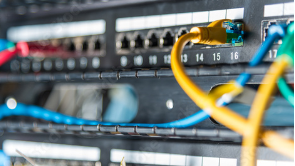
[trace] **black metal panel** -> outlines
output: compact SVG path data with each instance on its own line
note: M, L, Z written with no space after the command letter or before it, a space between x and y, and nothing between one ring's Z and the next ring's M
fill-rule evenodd
M133 6L127 6L102 10L85 11L83 10L76 15L72 15L71 20L63 20L63 14L58 14L54 16L50 16L41 18L29 19L30 17L16 21L11 21L15 18L24 17L22 16L8 16L9 19L2 25L3 33L11 26L29 25L36 24L52 23L59 19L65 23L75 21L104 19L106 22L106 31L104 35L106 36L106 55L103 57L99 57L101 66L97 69L88 68L85 70L97 70L101 71L106 70L114 70L144 68L155 68L170 67L170 64L167 58L169 59L171 49L166 50L156 49L151 49L155 51L148 51L145 53L136 54L132 53L126 55L127 60L127 64L125 67L121 66L120 61L121 55L116 55L116 38L115 23L117 18L128 17L154 15L185 12L206 11L244 7L244 18L242 21L244 22L246 35L245 36L244 45L241 47L215 48L201 49L197 48L185 49L183 54L187 55L187 61L183 62L187 66L197 66L203 64L209 65L218 64L230 64L245 63L249 61L261 43L262 30L262 20L279 19L276 17L263 18L264 5L279 2L289 2L288 0L274 1L257 1L253 0L249 1L211 1L196 1L162 2ZM157 64L149 64L149 56L157 56ZM140 55L143 61L141 65L135 65L134 59ZM177 29L183 27L190 29L193 25L189 25L185 26L180 26L170 27L173 29ZM197 61L196 56L198 54L203 54L203 61ZM265 61L273 61L273 57L266 56ZM214 54L218 53L220 55L220 59L214 58ZM56 72L53 67L51 71L43 70L43 72ZM238 58L233 58L232 54L238 53ZM10 66L6 64L5 70L9 71ZM78 64L74 70L81 71ZM22 69L21 67L20 72L27 72L27 69ZM287 16L283 16L279 18L292 18ZM88 63L90 63L92 58L89 58ZM29 72L33 72L31 68L29 68ZM277 45L272 49L277 49ZM65 69L65 71L70 71L72 70Z
M100 57L100 68L94 69L90 64L86 69L82 69L77 65L74 70L65 69L58 72L53 65L50 71L43 69L39 72L33 72L32 66L28 67L24 63L33 64L31 59L16 58L16 63L6 64L0 70L4 72L0 76L1 87L13 86L8 93L0 96L0 101L4 102L6 97L11 96L16 98L18 102L29 104L36 104L36 99L41 92L51 88L58 83L77 83L84 84L88 83L105 84L128 84L133 87L139 97L139 111L133 122L138 123L162 123L176 120L190 115L200 110L181 89L173 76L169 63L165 62L170 54L170 49L166 50L156 49L139 54L131 53L122 55L118 55L116 51L116 39L115 22L116 18L188 12L203 11L244 7L244 17L243 22L247 31L243 47L235 47L199 49L195 47L190 49L186 47L183 53L187 55L187 60L184 64L188 67L187 72L198 85L206 91L219 84L225 83L236 78L242 72L246 71L254 74L249 83L259 84L268 68L273 58L267 55L264 64L251 69L247 64L261 43L262 29L262 21L284 18L290 18L286 16L263 18L264 4L290 2L290 0L244 0L240 1L232 0L221 1L209 0L200 1L157 1L157 3L145 3L154 1L127 1L123 2L111 1L100 7L101 3L93 5L81 5L80 11L75 14L71 12L72 6L66 6L62 9L55 8L48 12L42 11L35 13L27 13L23 15L17 15L14 10L1 8L0 15L0 37L5 37L7 29L12 26L52 23L57 21L66 22L103 19L106 21L106 31L103 35L106 40L105 56ZM69 144L98 147L102 150L101 161L103 166L110 164L110 149L121 149L179 154L211 157L240 158L240 145L241 137L236 133L226 129L223 125L218 125L208 119L188 129L170 129L112 126L77 126L49 123L32 119L25 121L15 119L10 121L0 121L0 129L5 132L0 138L0 142L6 139L10 139ZM277 160L289 160L267 148L260 146L258 155L258 159ZM291 127L269 127L292 139L295 130ZM289 83L294 83L294 70L287 71L286 78ZM134 57L142 55L143 65L134 65ZM123 55L127 58L127 67L121 67L120 60ZM157 56L157 63L152 65L149 62L149 56ZM166 100L173 100L173 109L167 109ZM196 54L203 54L204 61L196 61ZM220 53L220 60L214 59L213 53ZM238 59L231 58L231 53L239 53ZM189 28L193 25L171 27L175 30L181 27ZM67 14L72 16L70 20L62 18ZM1 5L9 1L0 1ZM277 49L279 45L275 45L272 49ZM89 63L93 57L87 57ZM51 60L54 65L56 59ZM149 30L141 30L145 33ZM66 59L62 62L66 64ZM77 64L80 59L76 59ZM41 65L44 69L43 61ZM11 68L15 69L12 73Z

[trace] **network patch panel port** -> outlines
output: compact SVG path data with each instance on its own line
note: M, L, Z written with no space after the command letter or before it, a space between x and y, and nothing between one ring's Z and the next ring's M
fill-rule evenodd
M152 31L149 31L146 39L145 40L145 48L155 48L159 46L159 39L157 33L155 31L151 30Z
M100 50L101 48L101 44L99 39L97 39L94 43L94 50Z
M87 42L88 42L88 51L97 51L101 50L101 43L100 39L96 36L92 36Z
M286 23L288 25L294 22L294 21L293 17L292 19L288 19Z
M89 43L86 39L84 42L83 40L82 47L82 51L87 51L89 46L88 43Z
M105 55L105 43L104 36L98 36L94 35L94 36L85 37L85 41L89 42L88 43L88 49L86 50L82 50L85 51L86 55L89 56L93 57L94 56L100 56ZM84 49L84 46L83 47Z
M174 43L174 36L171 30L167 29L168 30L164 30L163 34L160 40L160 47L167 47L171 46L172 47Z
M65 42L66 50L70 51L71 52L77 51L76 50L76 45L74 41L69 39L70 40L66 40Z
M263 42L267 36L268 38L268 31L271 26L276 25L277 25L276 21L271 21L266 25L268 26L264 28L264 39Z
M128 36L124 36L121 40L116 42L116 47L120 49L129 49L130 47L130 40L126 37Z
M55 47L58 47L62 45L61 40L59 39L52 39L50 42L51 45Z
M142 35L137 32L135 32L133 36L133 40L131 40L130 44L131 48L139 49L144 48L144 40L143 35Z
M134 48L134 43L132 42L134 38L133 39L133 34L135 33L130 33L126 32L128 33L121 33L116 35L116 52L119 54L129 54Z
M175 40L176 41L183 35L187 34L188 32L187 28L185 27L183 27L179 29L177 34ZM189 42L185 45L187 46L192 45L192 42Z
M94 35L92 36L82 36L78 37L70 38L59 39L59 41L54 41L56 44L61 45L58 42L62 44L62 46L55 46L62 49L56 51L58 52L56 53L48 56L53 56L58 55L63 58L67 58L78 55L83 55L92 57L93 56L101 56L105 55L105 41L104 36L100 35Z
M270 20L264 20L262 21L262 25L261 30L262 28L261 36L261 40L262 42L266 40L265 39L268 37L269 29L270 27L274 25L288 25L293 22L294 22L294 19L292 18L288 19L284 19ZM279 40L274 43L276 44L281 44L282 42L282 40Z

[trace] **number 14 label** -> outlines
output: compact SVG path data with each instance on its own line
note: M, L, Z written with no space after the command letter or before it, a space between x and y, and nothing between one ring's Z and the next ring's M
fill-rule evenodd
M202 52L201 54L196 54L196 62L203 62L204 61L204 57Z

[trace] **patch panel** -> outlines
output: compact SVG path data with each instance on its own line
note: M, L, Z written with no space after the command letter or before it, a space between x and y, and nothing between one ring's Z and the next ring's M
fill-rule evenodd
M206 26L216 19L232 19L236 22L242 22L246 27L261 24L262 18L250 18L249 11L245 12L245 5L243 2L233 5L226 5L221 3L213 8L205 8L206 4L200 3L193 4L201 7L197 9L189 7L191 2L180 3L187 10L183 10L174 3L162 3L166 7L164 11L154 8L156 5L151 3L149 8L151 12L147 12L144 8L140 7L140 11L134 11L131 7L127 9L134 12L128 14L121 8L112 12L112 17L108 12L102 11L94 11L90 12L92 17L87 17L93 21L80 21L82 17L86 18L89 14L81 12L74 20L60 24L53 23L41 24L37 21L31 25L26 25L25 27L30 26L28 35L23 35L24 30L22 24L14 24L6 27L8 31L7 37L13 39L23 39L19 37L30 37L29 40L42 41L42 39L37 36L41 34L35 25L53 25L51 29L56 29L63 24L69 29L69 33L63 29L64 35L60 36L58 32L53 32L45 26L38 27L50 34L49 43L59 44L64 53L54 54L54 58L49 57L41 58L36 57L30 58L17 58L5 65L3 71L18 73L59 72L97 71L114 70L153 69L166 68L170 67L170 57L171 45L177 41L180 35L188 31L194 26ZM215 46L206 46L199 44L188 43L184 50L184 61L185 66L190 67L201 65L231 64L240 63L247 63L251 58L248 53L258 48L258 44L251 42L247 42L242 45L234 47L229 45ZM283 9L273 17L287 17L293 13L290 9L291 2L285 2L278 5ZM86 32L93 34L80 34L76 31L75 23L94 23L98 25L92 26L85 26L84 29L90 29ZM271 11L272 4L264 3L258 5L261 11L265 8L266 13L261 15L267 19L272 17L267 11ZM245 40L249 41L263 39L259 36L254 36L250 33L245 35ZM263 59L268 62L275 60L273 55ZM260 29L246 29L258 33L265 33ZM34 56L40 56L39 51ZM16 30L20 31L14 35L13 34ZM97 19L95 15L101 15ZM110 27L106 28L106 22ZM95 41L96 36L99 40Z
M170 52L174 43L176 42L181 35L188 33L189 29L194 26L186 26L184 27L173 27L156 29L136 31L125 32L116 34L116 53L119 55L123 55L143 53L160 52ZM193 49L191 50L209 48L228 47L232 47L231 45L227 44L215 46L207 46L199 44L193 44L190 42L186 45L186 49ZM240 31L244 30L242 23L237 22L232 25L237 26ZM230 26L225 24L224 27L230 30ZM206 24L202 24L199 26L206 26ZM236 46L244 46L242 44ZM143 40L144 42L144 48L143 45Z
M63 38L44 40L34 41L28 42L29 47L30 49L30 53L28 57L38 57L45 58L43 57L52 58L63 58L61 59L73 58L82 56L89 57L94 57L94 56L98 57L105 56L105 39L103 35L96 35L92 36L84 36L68 38Z
M189 31L186 27L182 27L182 29L181 27L176 35L175 40L177 41L179 37L180 37L185 34L189 32ZM193 44L192 42L189 42L185 45L188 46L189 46Z
M11 61L10 68L11 72L20 72L24 73L33 72L37 72L44 71L42 72L55 71L69 71L77 69L85 69L89 68L95 69L99 67L100 63L99 58L105 56L106 52L106 46L105 37L102 35L96 35L92 36L84 36L72 38L51 39L47 40L36 41L28 42L30 53L28 57L20 60L16 59Z

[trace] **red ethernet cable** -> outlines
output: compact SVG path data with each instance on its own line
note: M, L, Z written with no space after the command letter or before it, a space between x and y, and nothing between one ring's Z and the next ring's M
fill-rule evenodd
M16 47L14 47L4 50L0 52L0 66L1 66L8 61L17 54L21 56L22 57L26 57L29 53L29 48L27 43L21 41L16 44Z

